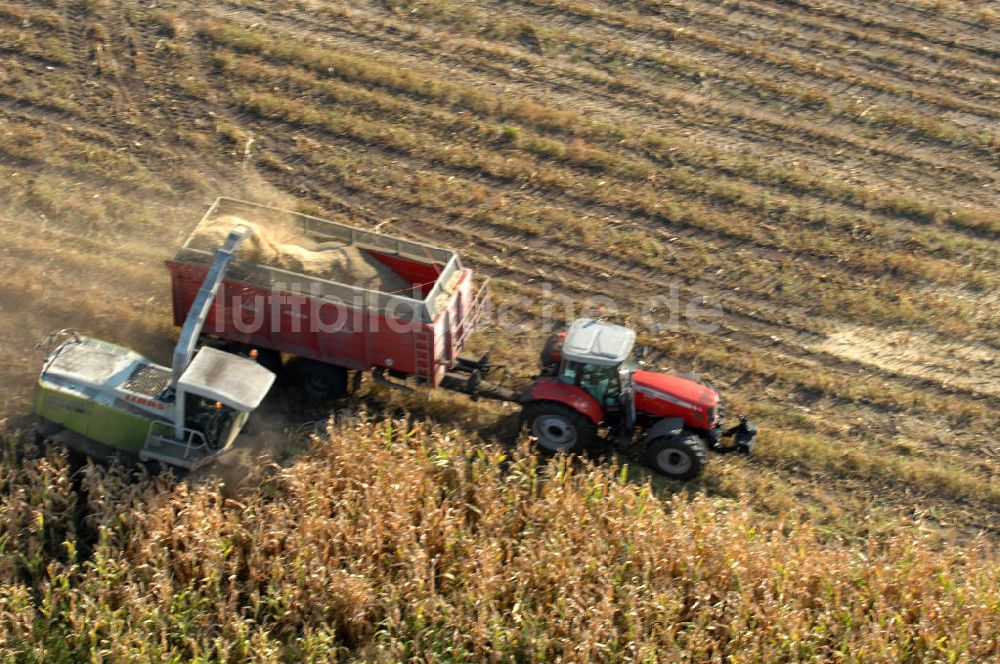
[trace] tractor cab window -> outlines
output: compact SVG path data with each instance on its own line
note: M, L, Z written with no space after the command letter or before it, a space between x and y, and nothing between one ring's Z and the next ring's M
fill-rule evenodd
M593 396L603 406L617 403L620 395L621 385L617 366L582 364L580 372L579 385Z
M586 391L603 406L614 405L618 403L621 392L621 382L618 366L610 366L564 361L558 378L565 383L579 386Z
M580 366L578 363L570 361L563 361L558 377L562 382L572 385L576 385Z
M232 425L238 413L232 409L218 402L187 392L185 410L185 426L202 433L208 446L213 449L218 449L224 446L232 429Z
M617 370L621 373L630 373L639 369L639 364L631 353L618 367Z

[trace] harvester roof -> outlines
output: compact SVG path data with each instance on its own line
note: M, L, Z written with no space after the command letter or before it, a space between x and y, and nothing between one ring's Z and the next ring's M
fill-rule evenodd
M274 373L261 366L255 361L209 347L203 347L191 362L178 381L179 388L222 403L236 410L248 412L254 410L266 395L275 379Z
M582 318L575 321L570 327L562 348L563 357L572 361L605 366L614 366L625 360L631 352L635 341L635 333L632 329L595 320Z

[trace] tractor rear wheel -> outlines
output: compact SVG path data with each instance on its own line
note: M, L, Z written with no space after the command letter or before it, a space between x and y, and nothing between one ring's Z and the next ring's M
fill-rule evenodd
M530 432L536 439L538 447L544 454L569 453L578 453L591 446L596 436L596 426L587 416L563 404L551 401L537 401L528 403L524 407L522 417Z
M649 444L647 454L647 462L649 466L665 476L678 480L688 480L698 476L707 461L707 450L705 445L699 437L691 433L681 433L675 436L654 439Z
M302 390L307 399L314 402L318 402L345 397L348 391L348 377L346 368L317 361L303 358L295 359L291 367L294 378L296 382Z

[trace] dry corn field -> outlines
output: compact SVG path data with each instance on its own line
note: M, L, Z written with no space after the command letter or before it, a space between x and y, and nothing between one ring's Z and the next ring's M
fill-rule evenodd
M468 661L995 661L1000 655L1000 436L1000 4L991 1L733 0L431 0L136 2L129 0L0 1L0 382L0 415L8 442L0 469L0 657L12 661L325 661L330 659ZM218 194L256 200L365 226L389 219L386 231L458 250L464 262L492 280L494 302L520 330L488 325L474 342L504 364L511 387L531 377L542 341L543 287L582 305L591 295L613 298L612 320L636 326L652 367L701 374L721 389L731 414L749 413L763 430L752 456L714 456L698 480L682 485L652 478L631 459L540 463L515 442L513 409L436 393L399 397L368 385L344 411L372 408L372 422L343 419L301 454L262 468L240 492L207 479L130 478L122 467L74 466L63 454L26 443L40 337L64 326L129 346L167 364L173 339L167 260ZM711 326L642 315L647 302L670 295L681 308L716 311ZM380 419L403 409L414 415L404 422Z

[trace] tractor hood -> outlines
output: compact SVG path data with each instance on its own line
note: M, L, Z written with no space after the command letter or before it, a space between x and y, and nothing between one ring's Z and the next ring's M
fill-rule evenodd
M720 397L716 391L702 384L689 379L671 375L641 370L632 372L632 380L635 390L650 398L663 400L675 405L696 410L709 410L717 405Z

